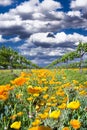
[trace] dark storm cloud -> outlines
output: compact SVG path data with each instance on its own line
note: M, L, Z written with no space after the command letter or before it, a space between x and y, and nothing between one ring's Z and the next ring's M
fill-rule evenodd
M26 32L26 31L23 27L19 26L15 26L17 25L10 27L6 28L2 27L0 27L0 34L1 34L5 36L5 35L8 36L6 35L10 36L15 35L19 35L20 38L23 39L30 37L31 33L30 35L30 32Z
M48 48L51 47L51 44L49 43L44 42L46 43L42 42L44 43L41 42L34 42L32 43L38 47L39 46L40 46L44 48Z
M33 13L21 13L19 14L18 14L22 20L30 20L28 19L32 20L33 19L32 14Z
M70 48L75 49L76 45L75 46L74 42L72 42L66 41L68 42L63 42L58 44L54 44L53 46L54 48L58 47L65 48Z
M58 12L60 13L56 12L52 13L53 12L46 12L48 11L44 12L43 14L41 13L37 13L31 12L33 13L26 13L28 12L24 13L23 12L18 14L16 14L20 16L22 20L30 20L28 19L33 20L37 20L35 19L39 20L43 21L43 20L47 21L58 20L58 21L62 20L63 14L64 16L63 12ZM37 16L36 17L36 15L37 15ZM39 15L40 15L40 16L39 17Z
M84 18L87 20L87 11L83 13L82 16Z
M45 18L43 18L47 21L53 21L51 20L56 21L58 21L56 20L61 21L64 16L64 13L62 12L58 12L54 11L56 12L45 12L44 16L45 14Z
M53 48L60 47L65 48L70 47L71 48L75 48L77 46L73 43L75 42L71 42L68 41L66 42L59 43L57 44L48 43L44 42L46 43L42 42L44 43L40 42L34 42L32 43L38 47L39 46L43 48L51 48L55 47Z
M46 60L53 59L57 58L57 56L46 56L42 54L40 56L38 53L37 57L38 59ZM37 56L31 56L28 58L33 59L35 59L36 57Z
M73 28L72 29L85 28L87 27L87 22L83 17L71 16L66 15L64 22L63 20L64 29L68 28L67 29Z

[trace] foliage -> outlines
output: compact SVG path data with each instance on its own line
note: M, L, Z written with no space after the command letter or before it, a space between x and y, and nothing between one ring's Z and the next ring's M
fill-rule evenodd
M87 43L82 43L80 41L75 51L73 51L66 53L60 58L55 60L50 64L47 66L45 67L47 68L51 68L55 66L56 66L61 63L67 63L66 66L67 69L70 65L71 68L74 68L72 66L73 64L70 63L69 65L68 61L71 61L75 59L76 58L80 58L80 62L79 62L75 64L74 65L76 68L78 67L82 68L82 64L84 63L82 57L83 59L83 57L87 52ZM60 65L59 66L66 67L64 66L62 64ZM86 62L85 61L85 63L86 63ZM86 66L87 66L87 65L86 64Z
M81 68L82 70L83 57L86 52L87 54L87 43L84 43L80 42L77 48L77 53L79 54L80 58L80 62L79 67L80 65L80 69L82 72Z
M19 68L23 69L24 68L39 68L39 66L26 59L26 58L21 55L19 55L17 51L12 50L12 48L8 47L10 48L6 48L5 46L2 46L0 49L0 66L6 69L8 68L12 69L13 68L17 68L15 69Z

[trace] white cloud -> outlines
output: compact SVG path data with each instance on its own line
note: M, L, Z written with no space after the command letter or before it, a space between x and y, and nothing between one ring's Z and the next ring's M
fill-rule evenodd
M59 47L53 48L48 48L36 47L34 48L27 48L29 49L25 48L27 49L23 48L25 49L21 48L23 49L21 50L20 51L21 54L26 56L30 58L28 59L31 59L31 61L37 64L42 65L46 65L50 63L54 60L56 59L54 58L57 58L63 55L64 55L65 52L74 51L74 49L70 48L63 48Z
M50 58L49 60L41 59L40 59L37 57L35 57L32 61L31 59L32 62L38 65L43 66L48 64L52 62L54 60Z
M52 49L54 48L49 49L49 50L48 54L47 52L48 56L62 56L63 55L63 51L62 48L61 48L57 47L59 48L56 48Z
M47 34L49 33L37 33L32 35L31 35L29 39L30 42L35 42L33 43L37 42L36 43L40 42L40 44L43 43L41 44L45 43L43 44L47 43L45 44L49 43L48 44L56 43L56 39L50 38L52 37L47 38Z
M6 39L1 36L3 35L0 35L0 43L9 42L19 42L21 39L17 36L12 38Z
M6 40L2 38L2 35L0 35L0 42L2 43L6 41Z
M77 17L81 17L81 12L79 11L69 11L67 14L67 15L72 17L76 16Z
M19 15L11 13L11 12L7 13L2 14L1 12L0 17L0 21L8 21L9 20L10 21L15 20L13 21L17 21L21 20L21 17Z
M36 19L44 19L45 17L45 15L41 13L37 12L39 13L35 12L37 13L32 14L33 18Z
M16 7L16 9L11 10L11 12L16 13L30 13L34 11L34 8L36 8L35 4L37 4L35 3L37 2L33 3L30 1L26 1L28 2L23 2L23 3Z
M9 21L10 20L6 21L2 21L4 22L0 21L0 26L1 24L0 28L2 28L2 27L7 29L8 28L15 26L19 26L18 25L20 26L22 22L23 21L18 21L18 22L13 20Z
M12 4L12 0L0 0L0 5L3 6L7 6Z
M11 38L7 41L10 41L15 42L19 42L21 40L18 35L17 37Z
M31 1L26 1L21 4L14 9L11 9L10 12L17 13L38 13L46 11L51 11L55 10L59 8L61 8L61 4L60 3L53 0L45 0L40 3L39 0L29 0Z
M71 8L75 9L76 8L87 8L87 0L82 1L84 0L72 0L71 4Z
M63 49L59 47L55 48L49 48L35 47L37 48L28 49L28 51L26 47L26 49L22 49L21 52L21 54L26 55L30 57L33 57L31 56L36 57L36 55L39 59L41 56L43 60L43 57L48 58L46 57L55 56L60 56L64 54L63 50L64 52L65 50L64 51ZM67 49L69 49L68 47Z
M61 4L60 3L53 0L45 0L41 3L40 8L41 10L50 11L57 10L55 9L61 8Z
M73 44L79 41L81 41L86 42L87 40L87 36L82 35L77 33L70 34L66 34L63 32L57 33L55 36L54 34L55 38L51 37L47 37L47 35L50 33L49 32L45 33L36 33L30 36L29 40L28 38L30 44L31 43L35 43L33 44L37 43L38 46L42 46L43 43L45 47L45 44L49 43L47 44L51 45L60 44L61 43L60 47L61 46L63 42L63 45L65 43L66 45L66 41L68 43L72 42Z

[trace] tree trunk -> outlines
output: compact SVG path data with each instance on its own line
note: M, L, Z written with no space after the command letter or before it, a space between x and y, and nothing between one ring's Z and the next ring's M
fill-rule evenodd
M83 56L81 54L80 59L80 63L79 67L80 69L80 73L82 73L82 66L83 60Z

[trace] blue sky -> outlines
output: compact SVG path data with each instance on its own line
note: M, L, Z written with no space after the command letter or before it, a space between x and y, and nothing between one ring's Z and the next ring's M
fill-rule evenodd
M46 65L50 63L57 58L60 57L67 52L75 50L79 42L79 41L86 42L87 42L87 0L81 1L83 0L0 0L0 46L4 45L8 47L9 46L16 50L21 54L25 56L33 62L42 66Z

